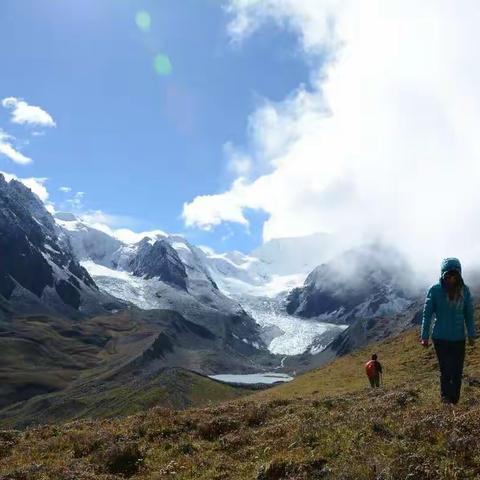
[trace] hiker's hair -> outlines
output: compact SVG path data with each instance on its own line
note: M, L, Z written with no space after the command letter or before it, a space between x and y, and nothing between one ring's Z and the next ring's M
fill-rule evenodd
M453 289L449 289L446 283L443 275L441 281L442 286L446 289L448 297L449 302L457 303L463 296L464 288L464 283L461 273L454 269L458 281Z
M373 355L372 353L371 359L373 360L377 360L377 355L375 352Z

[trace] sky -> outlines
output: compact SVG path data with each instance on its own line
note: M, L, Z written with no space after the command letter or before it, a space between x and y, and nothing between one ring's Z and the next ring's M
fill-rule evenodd
M297 35L273 23L245 43L234 42L228 27L234 16L228 3L216 0L81 0L21 0L1 0L0 10L0 170L20 177L41 179L55 208L89 215L116 228L125 227L138 231L157 229L185 234L194 243L205 244L222 251L236 249L248 251L262 242L262 225L267 215L260 211L249 212L250 226L226 223L209 230L186 225L182 217L183 205L201 194L226 190L242 167L240 151L248 145L248 124L250 114L267 101L280 101L301 83L308 85L310 72L307 61L301 54Z
M115 221L137 229L157 228L184 232L190 240L223 251L236 248L245 251L266 240L328 231L352 247L375 239L397 247L416 267L437 271L442 257L455 256L468 263L480 264L480 218L478 214L480 174L480 51L480 11L477 0L224 0L62 2L3 0L1 4L0 55L0 91L5 105L1 114L3 156L0 168L28 178L44 178L54 206L61 205L60 186L71 187L70 200L86 211L98 211L111 223ZM40 133L14 115L21 99L48 112L55 126L45 116Z

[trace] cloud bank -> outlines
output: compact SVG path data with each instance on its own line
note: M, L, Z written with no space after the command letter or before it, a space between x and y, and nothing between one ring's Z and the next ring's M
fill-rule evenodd
M248 225L247 209L259 209L270 215L262 230L264 239L304 235L319 231L335 233L353 246L370 238L382 239L396 246L418 265L437 265L439 258L453 254L471 262L480 257L480 216L478 210L480 174L480 92L480 65L478 52L480 11L475 1L454 2L445 0L420 2L372 0L334 1L302 0L230 0L229 10L233 18L228 29L236 42L248 41L248 36L268 21L274 21L298 34L300 51L312 67L311 87L300 86L282 103L267 102L251 116L249 123L252 149L245 154L257 164L262 164L264 173L255 176L240 170L228 191L217 193L207 192L184 205L183 215L186 225L209 229L222 222L235 222Z

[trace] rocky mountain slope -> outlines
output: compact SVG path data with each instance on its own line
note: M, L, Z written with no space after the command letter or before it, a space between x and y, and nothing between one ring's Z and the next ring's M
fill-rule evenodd
M0 174L0 315L7 316L12 313L26 314L31 313L59 314L78 318L89 315L102 313L119 307L121 303L107 294L101 292L87 271L78 263L69 243L41 201L26 187L16 180L6 181L4 176Z

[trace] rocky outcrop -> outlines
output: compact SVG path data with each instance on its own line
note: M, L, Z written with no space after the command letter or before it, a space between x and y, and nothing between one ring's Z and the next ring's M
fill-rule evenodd
M176 250L169 245L165 240L157 240L153 242L146 238L139 243L137 253L130 263L130 267L133 275L144 277L147 279L157 278L166 283L185 290L187 289L187 274L184 266Z

